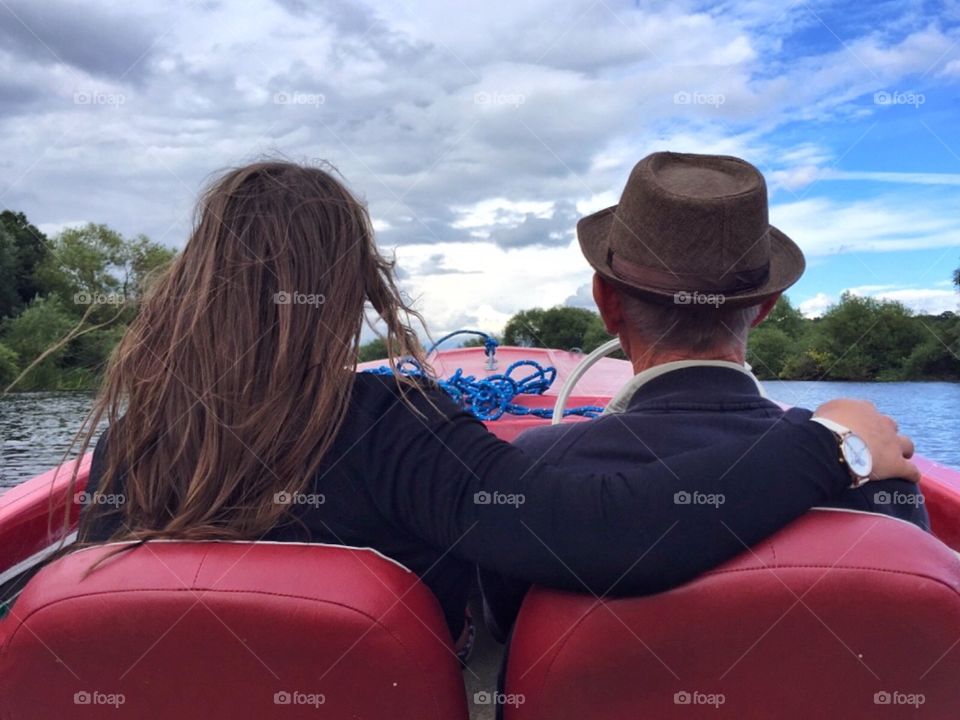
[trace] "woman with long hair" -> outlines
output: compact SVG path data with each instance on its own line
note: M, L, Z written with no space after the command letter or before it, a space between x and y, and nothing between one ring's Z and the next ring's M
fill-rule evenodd
M851 484L831 433L802 412L792 413L763 438L683 455L670 468L658 463L616 475L577 476L541 464L497 438L435 386L400 377L355 373L367 305L383 319L389 358L410 357L428 366L409 319L417 315L402 300L389 262L379 255L366 209L330 171L285 162L261 162L227 172L202 197L193 234L170 268L154 282L112 357L82 445L85 451L102 419L109 425L97 444L88 489L124 497L119 508L92 502L81 520L79 547L104 541L197 540L227 539L322 542L373 548L413 569L438 597L454 638L459 634L475 565L533 583L593 592L648 593L678 584L735 554ZM871 445L878 477L916 476L898 443L892 423L866 404L843 400L822 413L856 430ZM688 488L727 495L724 505L675 505L674 494Z

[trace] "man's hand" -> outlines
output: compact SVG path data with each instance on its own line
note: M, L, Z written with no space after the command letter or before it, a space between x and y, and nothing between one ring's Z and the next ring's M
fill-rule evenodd
M823 404L815 410L814 416L834 421L848 428L862 438L869 447L873 460L873 469L870 479L879 480L899 478L915 482L920 480L920 471L909 459L914 455L914 444L908 436L898 435L898 424L890 417L880 413L871 402L848 399L836 399Z

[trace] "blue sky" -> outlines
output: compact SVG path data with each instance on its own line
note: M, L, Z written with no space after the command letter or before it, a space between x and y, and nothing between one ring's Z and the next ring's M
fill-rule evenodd
M858 104L865 106L860 117L791 123L770 136L786 144L804 137L824 145L834 158L821 177L814 173L812 183L775 192L776 201L788 202L801 198L821 198L832 203L876 205L886 201L888 208L909 207L934 215L942 213L949 222L934 230L910 222L898 223L893 218L876 230L887 233L888 249L867 240L866 234L851 233L849 248L837 243L820 254L810 254L808 271L789 294L811 312L818 312L845 290L894 298L922 311L933 312L957 308L949 272L960 264L960 234L956 233L957 196L960 185L960 128L957 123L959 86L956 74L946 73L939 66L949 66L955 46L924 71L903 76L898 83L865 95ZM825 38L814 28L805 33L806 47L812 47ZM886 97L892 98L890 104L876 105ZM849 57L859 62L854 50Z
M144 0L127 6L102 0L0 0L0 207L21 210L48 232L92 220L180 247L189 235L192 206L200 189L219 170L267 155L333 163L369 205L383 250L396 253L403 283L436 335L465 325L496 331L518 309L567 303L589 307L589 272L574 239L576 218L616 202L632 165L652 150L732 153L756 163L768 179L772 220L804 248L809 270L788 295L809 314L821 312L844 291L897 299L927 313L958 308L949 276L960 263L960 105L960 0L863 3L822 1L654 2L627 0L527 0L521 3L433 0L386 2L258 0L242 3Z

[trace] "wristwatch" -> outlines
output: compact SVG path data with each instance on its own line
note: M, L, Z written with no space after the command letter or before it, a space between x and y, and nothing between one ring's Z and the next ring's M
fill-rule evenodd
M853 480L851 487L858 487L870 480L870 474L873 468L873 461L871 452L867 444L860 436L841 424L822 417L812 417L811 420L820 424L833 432L838 440L840 451L840 461L846 465Z

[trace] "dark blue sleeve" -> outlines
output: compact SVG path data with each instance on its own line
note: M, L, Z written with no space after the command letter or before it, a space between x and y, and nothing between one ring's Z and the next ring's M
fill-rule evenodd
M887 480L868 483L858 488L849 489L840 494L834 502L830 503L830 507L879 513L911 522L930 533L929 517L925 505L925 499L918 485L904 480Z
M849 484L849 477L839 462L835 435L819 424L808 422L808 411L790 411L765 435L707 448L698 448L663 461L637 465L620 473L575 474L536 460L489 433L481 423L439 396L434 398L441 417L423 407L423 417L398 405L387 411L365 440L378 462L366 483L380 511L395 524L441 550L503 576L563 589L613 595L657 593L697 576L766 537L816 505L831 501ZM682 496L693 491L726 498L723 503L684 503Z
M525 580L506 576L482 567L478 567L478 578L485 624L495 639L502 643L507 643L512 628L531 583ZM538 427L525 431L512 441L513 445L521 450L536 463L547 457L557 442L559 427L550 425ZM574 425L565 425L566 432L576 432Z

